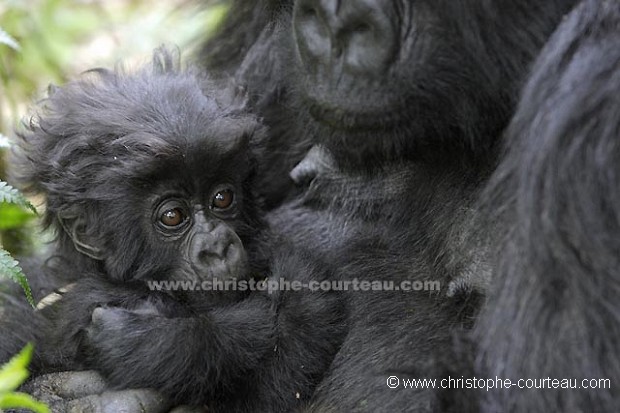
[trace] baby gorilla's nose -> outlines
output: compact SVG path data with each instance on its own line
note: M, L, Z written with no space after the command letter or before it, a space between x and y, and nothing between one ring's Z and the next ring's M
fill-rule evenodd
M211 239L207 239L212 237L206 236L202 243L198 246L198 250L196 256L196 261L205 265L209 265L210 262L214 259L224 259L226 255L226 252L230 244L227 240Z
M210 278L242 278L244 275L246 256L242 242L231 227L223 223L217 225L210 231L198 232L192 237L190 247L190 259L199 279Z

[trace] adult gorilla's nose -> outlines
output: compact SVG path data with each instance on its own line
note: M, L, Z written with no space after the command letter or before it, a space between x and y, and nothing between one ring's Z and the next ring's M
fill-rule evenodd
M302 63L315 71L322 72L322 68L330 67L354 74L373 74L384 71L390 64L397 46L397 27L392 2L388 0L298 0L295 5L293 23L297 46Z

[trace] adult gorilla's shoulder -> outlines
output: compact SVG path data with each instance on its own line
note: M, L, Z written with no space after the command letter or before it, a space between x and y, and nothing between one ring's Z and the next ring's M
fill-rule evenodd
M560 26L541 53L523 90L520 103L507 133L506 151L488 190L490 207L499 218L496 279L476 330L480 347L481 371L487 376L515 379L538 379L528 385L547 386L539 390L502 389L485 394L484 411L497 411L506 406L518 406L515 411L616 411L620 403L619 394L614 388L620 379L620 358L617 350L620 342L620 174L620 47L620 3L586 0ZM547 377L556 383L542 384Z

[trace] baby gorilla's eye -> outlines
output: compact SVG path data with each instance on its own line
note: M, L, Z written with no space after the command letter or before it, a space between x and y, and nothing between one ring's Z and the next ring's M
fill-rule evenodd
M234 192L230 189L223 189L216 192L213 197L211 202L211 206L213 209L222 210L228 209L233 204L234 198Z
M162 214L160 218L160 222L164 225L168 227L175 227L181 225L185 220L185 215L180 208L175 208L167 210Z

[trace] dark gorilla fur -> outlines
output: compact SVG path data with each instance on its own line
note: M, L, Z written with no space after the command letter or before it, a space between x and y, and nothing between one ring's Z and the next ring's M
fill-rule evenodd
M324 3L331 4L339 11L324 11L318 0L267 0L249 3L241 0L232 2L232 10L219 35L210 41L200 58L212 70L234 73L250 87L255 105L271 129L259 177L263 193L270 204L277 204L292 191L288 174L315 143L323 144L334 154L340 167L368 173L407 160L414 160L430 174L467 174L466 185L486 176L495 163L499 138L510 118L520 86L531 62L562 17L577 0L455 2L450 0L409 2L379 0ZM315 33L321 29L306 26L329 24L322 21L332 19L342 34L334 43L344 42L359 27L369 27L372 36L373 15L383 19L388 28L382 46L370 41L367 48L357 44L361 56L348 67L339 59L308 53L306 36L314 36L314 41L329 42L328 33ZM375 64L375 53L382 55L382 60ZM391 50L391 55L383 56L386 48Z
M612 2L587 0L543 52L507 137L507 151L501 159L501 137L516 109L519 93L541 48L577 0L412 1L366 0L330 1L308 0L233 0L229 16L199 57L209 70L233 76L249 89L251 110L263 119L270 131L260 146L256 186L261 202L271 209L265 218L271 230L288 239L292 249L309 248L315 261L331 263L335 279L441 281L442 292L349 291L342 297L349 314L349 332L311 399L307 411L325 412L516 411L600 411L615 411L619 396L611 391L492 391L485 393L386 388L387 376L426 378L480 374L514 379L556 375L618 378L618 336L617 233L617 109L612 93L618 89L616 60L617 6ZM475 323L478 309L482 312L470 347L452 351ZM479 204L491 210L499 223L480 218ZM496 276L490 276L495 262L494 243L501 244ZM483 192L499 163L489 190ZM504 231L515 237L495 239ZM574 96L566 88L579 85ZM477 295L488 292L488 303Z
M35 285L41 281L56 287L72 283L59 300L34 313L19 302L8 305L2 323L1 362L28 341L35 341L36 355L33 365L36 373L89 368L101 371L114 388L153 388L163 393L171 402L207 406L210 412L287 412L308 399L332 359L346 331L338 293L156 291L148 289L147 280L181 280L201 282L215 277L242 280L251 277L306 281L323 279L329 273L304 253L262 233L251 192L252 166L250 141L266 133L258 121L244 110L244 102L233 89L205 76L177 69L173 55L163 49L155 54L153 65L133 74L96 69L52 92L21 138L15 160L18 181L26 191L46 196L45 222L58 234L50 259L40 267L25 267ZM223 183L235 190L233 202L223 210L209 202ZM212 271L220 241L226 243L221 256L227 266L216 275ZM161 211L184 216L180 224L161 226ZM249 257L249 268L243 265L236 236L240 237Z
M578 7L559 28L543 50L524 89L518 108L507 133L506 151L489 188L489 203L498 217L498 261L494 284L476 330L480 351L480 370L486 377L576 379L579 387L582 379L609 379L611 387L591 389L498 390L484 394L483 411L554 412L614 412L620 405L620 394L617 390L620 379L620 305L620 47L620 6L619 2L586 0Z
M471 370L458 366L468 363L467 351L452 353L453 343L471 327L480 304L478 293L486 290L490 276L488 227L477 210L480 194L498 161L502 133L514 112L521 86L535 57L563 17L578 2L574 0L530 1L368 1L326 2L315 0L245 2L235 1L220 34L210 41L201 58L209 69L236 75L240 83L247 83L254 111L263 117L271 132L263 144L264 156L259 158L258 187L267 206L273 207L266 218L272 227L292 237L296 246L311 246L316 258L332 262L340 279L439 281L444 288L438 292L348 292L350 332L310 404L309 411L455 411L478 410L476 398L470 397L457 402L452 393L423 389L388 389L386 377L442 378Z

